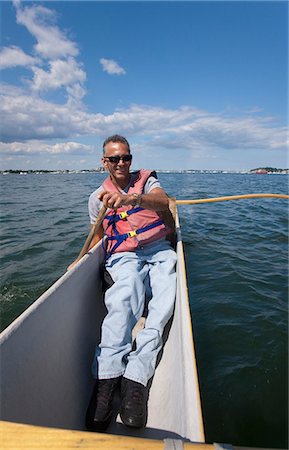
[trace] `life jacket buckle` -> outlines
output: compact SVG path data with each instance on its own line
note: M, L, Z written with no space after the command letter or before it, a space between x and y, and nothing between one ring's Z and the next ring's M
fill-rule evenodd
M128 232L129 237L135 237L137 234L137 230L133 230Z
M123 213L122 211L119 215L119 217L121 220L125 220L128 216L128 214L125 210Z

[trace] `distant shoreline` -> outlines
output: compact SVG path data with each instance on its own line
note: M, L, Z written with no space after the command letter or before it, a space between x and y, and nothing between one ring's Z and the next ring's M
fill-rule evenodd
M289 169L282 169L276 168L267 167L263 168L259 168L247 170L199 170L195 169L165 170L156 170L157 173L173 173L202 174L289 174ZM87 173L104 173L104 171L101 167L96 169L68 170L69 169L61 170L47 170L43 169L35 170L13 169L5 170L0 170L0 175L17 174L21 175L34 174L64 174Z

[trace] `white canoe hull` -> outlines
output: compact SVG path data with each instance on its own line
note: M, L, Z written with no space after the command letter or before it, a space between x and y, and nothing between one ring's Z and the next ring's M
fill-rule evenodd
M94 382L91 376L91 365L96 345L100 337L100 326L105 313L99 279L99 273L103 258L102 245L98 245L70 271L63 276L1 334L0 343L1 367L1 420L66 429L85 430L84 419L85 413ZM148 407L148 422L145 430L132 431L117 421L110 426L108 432L156 439L173 438L181 438L196 442L204 442L203 425L187 289L185 265L180 230L177 216L177 252L178 256L177 271L178 277L176 305L168 338L165 344L161 360L157 367L150 391Z

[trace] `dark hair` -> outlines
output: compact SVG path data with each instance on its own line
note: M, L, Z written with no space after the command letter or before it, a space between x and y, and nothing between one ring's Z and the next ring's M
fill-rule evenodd
M105 152L105 146L110 142L118 143L116 142L118 142L123 144L127 146L128 151L130 154L130 146L127 140L123 136L116 134L109 137L104 141L103 146L103 155Z

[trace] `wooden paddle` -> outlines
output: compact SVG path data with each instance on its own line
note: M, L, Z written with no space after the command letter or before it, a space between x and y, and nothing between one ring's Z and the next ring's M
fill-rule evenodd
M238 195L222 197L208 198L201 199L183 200L176 200L175 203L180 205L189 204L196 204L214 202L219 202L223 201L244 199L253 198L278 198L289 199L289 195L277 194L248 194L244 195ZM107 209L104 205L100 211L96 221L94 225L91 229L83 246L78 256L77 261L81 259L88 251L91 243L101 224L106 213Z
M77 259L80 260L88 251L93 238L99 229L105 216L107 209L104 205L100 210L99 214L95 223L91 228L91 229L83 246L83 247L80 252Z
M176 200L176 204L182 205L183 204L197 204L201 203L218 202L231 200L235 200L253 198L278 198L289 199L289 195L279 194L272 194L268 193L270 194L254 194L238 195L221 197L209 198L200 199L186 200Z

